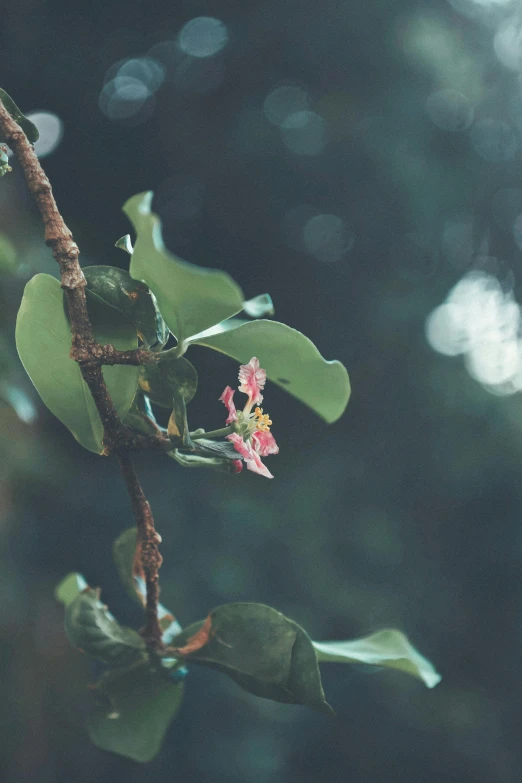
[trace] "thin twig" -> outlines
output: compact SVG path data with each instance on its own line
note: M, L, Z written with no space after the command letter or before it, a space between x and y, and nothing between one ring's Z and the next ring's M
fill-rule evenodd
M79 248L58 209L49 180L42 168L32 146L19 126L8 112L0 99L0 137L10 146L22 169L30 192L34 198L44 223L46 244L51 248L60 269L61 284L66 297L71 325L72 338L70 355L78 364L83 378L89 389L103 425L105 453L117 452L136 519L138 538L142 546L142 559L147 585L147 621L144 634L148 648L153 651L161 647L161 635L157 614L159 588L158 583L158 570L162 560L157 546L159 541L151 511L127 452L142 449L167 449L172 447L168 438L158 435L146 436L135 433L122 423L106 386L101 365L127 364L138 365L156 361L155 355L141 349L133 351L118 351L111 345L102 346L95 340L87 308L85 291L86 281L79 263Z

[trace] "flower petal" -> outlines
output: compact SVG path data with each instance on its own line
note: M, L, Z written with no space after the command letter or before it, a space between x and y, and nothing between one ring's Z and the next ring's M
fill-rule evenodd
M233 401L233 397L235 392L230 386L227 386L220 397L219 400L223 402L227 408L229 415L226 421L227 426L233 421L237 421L237 414L235 405Z
M241 365L238 376L240 383L239 390L248 395L251 403L256 404L262 402L263 398L260 391L264 388L266 381L266 371L259 366L259 361L255 356L245 365Z
M252 459L251 453L252 449L251 445L246 443L241 436L237 433L231 433L225 438L233 443L234 447L245 460L249 460Z
M236 449L244 459L247 465L247 469L258 474L268 478L273 478L273 476L262 462L259 456L252 446L251 442L245 442L238 433L233 433L227 436L227 439L231 441Z
M270 431L256 431L252 436L252 441L256 452L262 456L267 456L272 454L276 454L280 451L274 437Z

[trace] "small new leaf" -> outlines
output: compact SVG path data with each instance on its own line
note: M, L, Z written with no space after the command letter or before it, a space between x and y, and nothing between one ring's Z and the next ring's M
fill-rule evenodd
M441 678L432 664L413 647L407 638L402 632L392 629L385 629L363 638L350 641L322 642L311 642L317 652L319 662L354 663L362 663L382 667L394 668L416 677L424 682L428 688L433 688L440 682Z
M276 610L265 605L249 603L235 603L222 606L212 611L206 621L197 623L185 629L173 642L173 652L177 655L184 655L187 660L224 672L246 690L258 696L281 702L301 704L331 714L331 709L324 697L316 654L311 641L303 629Z
M91 266L83 269L87 282L88 305L92 304L93 295L99 298L109 307L114 309L118 315L121 322L134 325L138 335L147 349L162 348L168 338L168 331L156 307L155 302L147 287L131 278L127 271L111 266Z
M265 293L248 300L243 303L243 309L246 314L252 318L261 318L268 315L271 316L275 314L273 302L269 294Z
M116 241L115 246L116 248L121 249L128 253L131 256L133 252L133 247L130 235L127 234Z
M157 755L169 725L180 709L183 693L183 682L170 682L165 673L151 668L148 664L144 663L122 672L111 672L100 680L93 693L96 701L96 706L88 721L88 728L91 739L99 749L113 752L142 763L150 761Z
M137 539L136 528L132 527L123 532L113 543L113 557L121 581L130 597L144 607L146 599L146 587L142 572L139 554L137 550ZM173 637L181 633L181 627L172 614L162 604L158 604L158 616L163 634L163 640L165 644L170 644Z
M169 420L167 429L169 437L173 445L177 448L191 448L192 446L187 419L186 406L183 395L177 390L173 394L172 402L173 408Z
M162 436L165 432L157 423L152 410L147 396L138 391L130 408L124 419L124 423L136 432L145 435Z
M66 606L67 606L85 590L88 586L87 582L81 574L74 572L72 572L62 579L55 589L54 594L56 600Z
M197 388L198 380L197 372L191 363L183 357L175 359L168 357L166 351L159 362L141 367L139 382L142 392L148 396L153 403L166 408L171 408L174 393L180 392L187 404L193 399Z
M100 591L88 587L66 606L65 619L65 631L71 643L86 653L112 666L118 667L127 666L143 658L145 651L145 643L138 633L132 629L120 626L100 600Z
M0 99L11 116L18 124L21 127L30 143L33 144L39 139L39 132L37 128L21 111L9 95L2 89L0 89ZM0 143L7 143L7 139L0 139Z

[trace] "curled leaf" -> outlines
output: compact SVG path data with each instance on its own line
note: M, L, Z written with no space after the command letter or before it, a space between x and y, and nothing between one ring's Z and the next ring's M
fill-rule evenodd
M123 532L113 543L113 557L121 581L130 597L144 607L146 598L146 589L140 559L140 554L137 548L137 539L136 528L132 527ZM181 627L174 617L172 613L161 604L158 604L158 616L163 634L163 643L169 644L174 636L178 635L181 631Z
M124 424L140 434L157 436L164 435L165 430L158 425L155 418L147 396L138 391L130 408L124 419Z
M273 302L269 294L265 293L248 300L243 303L243 309L246 314L252 318L261 318L268 315L274 315L274 307Z
M86 653L112 666L127 666L141 659L145 651L145 643L136 631L119 625L114 618L100 600L100 591L88 587L66 605L65 626L66 633L71 643Z
M168 251L163 242L159 217L151 211L152 193L140 193L128 200L122 209L133 224L137 236L130 266L130 273L132 277L145 283L156 296L159 309L168 327L181 344L191 336L241 311L243 307L243 295L239 287L227 273L196 266L180 259Z
M87 281L86 293L90 300L89 306L97 296L109 307L114 309L126 323L131 324L135 327L138 335L146 348L162 348L168 338L168 331L156 307L155 300L145 285L131 278L128 272L116 267L100 265L96 266L85 267L83 271Z
M192 400L196 392L198 381L197 372L191 363L183 357L177 358L166 357L169 352L165 352L160 361L153 364L144 365L140 370L139 383L142 392L147 395L153 403L166 408L171 408L174 394L179 392L187 403Z
M60 583L56 587L54 593L55 599L66 607L85 590L88 586L87 582L81 574L74 572L72 572L62 579Z
M190 437L187 419L186 406L184 398L180 392L176 390L173 395L172 402L173 408L169 420L167 429L169 437L173 445L177 447L192 448L192 442Z
M219 607L211 612L206 621L197 623L185 629L173 642L173 654L186 656L186 660L216 669L227 674L242 687L255 695L281 702L301 704L331 714L331 708L325 700L315 651L311 641L303 629L276 610L264 605L249 603L234 603Z
M115 247L123 250L132 256L133 251L133 247L130 235L127 234L116 241Z
M385 629L363 638L350 641L324 642L311 642L317 652L319 662L358 663L398 669L423 681L428 688L433 688L440 682L441 678L432 664L413 647L407 638L402 632L392 629Z
M28 141L33 145L39 138L39 132L36 126L24 115L10 96L2 89L0 89L0 99L11 116L18 124L22 129L27 137ZM0 139L0 143L6 143L6 139Z

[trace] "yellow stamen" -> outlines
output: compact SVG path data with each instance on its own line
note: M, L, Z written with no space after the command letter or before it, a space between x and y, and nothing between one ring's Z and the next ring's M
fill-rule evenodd
M272 424L272 420L270 419L268 414L263 414L263 410L256 406L254 414L256 430L265 432L270 431L270 427Z

